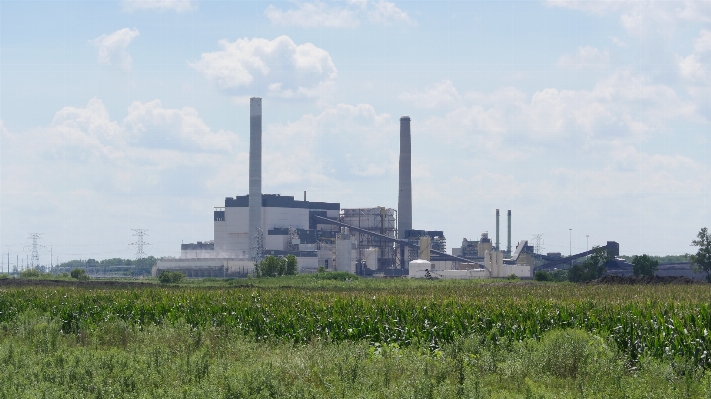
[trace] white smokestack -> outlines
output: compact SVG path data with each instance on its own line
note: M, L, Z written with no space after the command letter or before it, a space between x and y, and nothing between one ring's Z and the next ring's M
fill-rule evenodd
M249 231L250 253L253 254L256 243L257 228L261 228L262 210L261 162L262 148L262 99L255 97L250 99L250 145L249 168Z

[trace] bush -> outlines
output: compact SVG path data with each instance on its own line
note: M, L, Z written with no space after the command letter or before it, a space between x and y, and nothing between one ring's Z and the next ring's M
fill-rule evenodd
M6 274L0 274L0 280L7 279L10 277Z
M584 330L569 329L567 330L552 330L546 333L541 340L535 356L542 370L555 376L564 378L575 377L581 372L586 365L593 349L589 346L594 342L592 336Z
M80 280L89 280L89 276L87 274L85 269L77 268L76 268L71 271L70 276L75 279Z
M605 263L611 259L605 248L597 246L592 249L596 250L582 263L573 265L568 272L568 277L571 282L586 282L600 278L606 270Z
M177 271L170 271L164 270L159 274L158 278L160 283L167 284L176 284L180 282L185 278L185 274Z
M19 273L19 277L22 278L37 278L41 277L41 274L39 270L32 268L34 269L28 269L23 271Z
M514 274L511 274L505 278L508 280L519 280L519 277Z
M553 281L553 276L552 278L551 274L546 271L542 270L540 270L535 273L534 278L537 281Z

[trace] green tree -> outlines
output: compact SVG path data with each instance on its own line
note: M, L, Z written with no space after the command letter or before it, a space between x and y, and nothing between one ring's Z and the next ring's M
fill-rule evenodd
M708 282L711 282L711 236L706 227L703 227L697 235L697 239L692 241L692 245L699 248L696 254L687 254L687 257L690 259L692 267L698 272L704 272L707 274L706 278Z
M158 278L161 283L166 284L175 284L181 282L185 278L185 274L181 272L177 271L172 271L164 270L159 274Z
M87 280L90 278L87 274L85 269L77 268L73 268L75 269L71 270L70 276L75 279L80 280Z
M606 249L602 247L597 246L593 248L595 250L583 263L574 265L568 272L568 277L571 282L585 282L600 278L606 269L605 263L611 259Z
M639 256L635 255L632 259L633 269L633 274L636 276L653 276L657 270L659 264L658 260L652 258L646 254Z
M286 275L296 275L298 270L297 265L297 260L295 256L291 254L286 256Z
M534 276L534 280L539 281L552 281L553 279L551 275L551 274L546 271L542 270L537 270Z

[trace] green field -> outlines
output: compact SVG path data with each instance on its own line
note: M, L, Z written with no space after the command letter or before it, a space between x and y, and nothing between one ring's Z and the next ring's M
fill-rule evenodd
M204 397L227 398L256 397L444 397L660 397L711 397L709 349L711 286L706 284L650 286L588 285L516 282L431 281L355 279L345 281L306 276L243 280L205 280L174 286L128 283L55 283L36 281L32 285L0 280L0 397Z

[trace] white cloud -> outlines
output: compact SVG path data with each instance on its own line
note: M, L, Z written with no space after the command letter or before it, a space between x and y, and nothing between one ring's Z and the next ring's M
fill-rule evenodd
M705 30L700 31L699 36L694 39L694 51L689 55L685 57L677 56L678 65L680 76L688 83L694 86L702 85L703 86L711 83L709 80L710 76L707 71L711 62L711 56L707 53L711 52L711 31ZM698 87L688 87L687 89L693 92L698 92Z
M628 45L628 44L623 41L617 37L611 37L612 42L619 47L624 48L630 47Z
M575 54L571 55L564 55L560 57L557 63L559 67L571 69L598 68L604 68L608 66L610 61L610 55L608 50L606 49L602 51L596 48L589 46L579 46Z
M663 131L669 124L678 119L697 122L705 120L698 113L694 103L681 99L672 88L653 82L647 77L621 69L602 79L590 90L562 90L554 88L546 88L529 95L515 88L504 88L490 93L468 92L461 96L462 103L440 116L433 116L425 122L429 130L444 132L451 140L464 143L475 136L482 147L494 152L500 152L505 146L508 155L517 156L508 145L514 143L529 145L549 145L554 142L559 143L562 138L584 137L588 140L608 140L622 138L633 141L642 139L655 132ZM424 102L428 96L414 97Z
M353 28L359 26L360 22L356 11L352 9L341 7L335 7L323 2L318 1L311 3L297 3L296 8L291 9L284 11L270 4L264 13L273 24L280 26L296 26L306 28L318 27L341 28Z
M121 4L124 10L128 11L145 10L171 11L182 12L192 11L197 9L197 3L191 0L122 0Z
M390 160L396 159L392 132L398 132L398 125L389 114L378 114L372 106L367 104L339 104L327 108L319 114L307 114L295 121L284 124L274 124L269 126L265 135L265 178L276 183L273 184L328 182L342 187L346 182L365 177L383 176L392 172ZM270 140L266 141L267 135L272 135Z
M140 35L139 31L135 29L124 28L107 35L105 34L95 38L92 42L98 49L98 63L102 65L115 65L127 70L131 68L132 58L126 50L131 41Z
M399 99L410 103L419 108L435 108L447 106L452 107L460 104L461 98L453 84L450 80L444 80L428 87L421 91L417 90L400 94Z
M549 6L569 8L586 12L596 15L605 15L610 14L619 15L620 25L630 34L637 36L648 35L651 31L667 35L675 31L678 25L688 21L699 22L711 22L711 3L692 0L686 1L659 1L653 0L631 1L615 1L611 0L599 1L575 0L547 0Z
M351 0L344 4L333 4L316 0L312 2L295 2L295 8L284 10L271 4L265 11L265 14L272 24L282 26L296 26L306 28L320 27L339 28L354 28L359 26L364 19L373 24L384 25L391 25L401 23L412 25L416 25L415 21L393 3L385 0Z
M310 43L296 45L288 36L280 36L273 40L259 38L251 39L246 38L231 42L224 40L218 41L222 51L203 53L200 60L189 64L194 69L201 73L221 90L232 95L257 95L287 98L311 98L319 96L333 89L337 75L337 70L328 52Z

